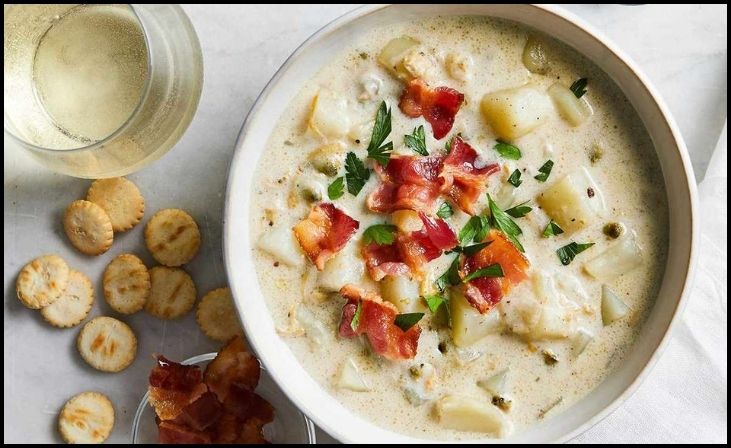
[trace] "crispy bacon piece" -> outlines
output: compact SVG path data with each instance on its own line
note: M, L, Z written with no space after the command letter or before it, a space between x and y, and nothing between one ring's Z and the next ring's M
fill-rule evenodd
M452 127L457 113L464 101L464 95L456 90L448 87L438 87L432 90L422 79L414 79L408 83L400 98L399 107L403 113L412 118L423 116L431 126L434 137L438 140L447 135Z
M198 366L186 366L168 360L160 355L157 360L157 364L150 374L149 401L155 410L157 415L163 420L172 420L181 415L186 408L197 400L209 390L202 382L202 374Z
M248 352L243 338L236 337L220 350L215 359L208 364L204 376L204 380L210 389L222 403L226 402L227 397L232 387L237 386L252 391L256 388L260 377L260 365L258 360Z
M370 275L373 280L379 281L387 275L396 276L411 274L418 277L422 265L440 256L443 250L450 250L459 243L453 231L446 222L441 219L435 219L421 212L419 215L424 225L421 230L408 233L409 234L399 233L394 243L390 245L379 245L375 243L371 243L365 246L362 251Z
M260 367L258 362L247 350L243 338L238 337L231 340L208 366L203 374L198 366L185 366L160 357L150 376L150 401L156 409L160 443L193 443L197 444L220 443L266 443L263 434L263 426L274 420L274 409L267 401L254 392L260 378Z
M415 325L405 332L395 325L395 317L399 313L394 305L384 301L375 293L367 292L352 284L347 284L339 292L347 301L343 309L343 315L340 326L340 337L350 338L361 334L365 334L374 352L390 360L412 359L416 354L421 327ZM360 304L361 310L357 326L353 331L352 322L359 304Z
M376 171L383 182L368 196L367 203L369 210L380 213L390 213L396 210L409 209L431 213L434 208L434 203L439 194L440 183L438 178L442 164L442 157L434 156L423 157L407 156L392 156L386 168L376 164Z
M330 203L323 203L313 207L308 217L297 224L293 229L296 237L306 254L319 270L323 269L326 261L333 257L338 251L342 249L358 228L360 224Z
M483 314L492 309L513 286L526 279L529 266L528 260L522 254L509 240L502 232L492 229L484 241L492 241L489 245L473 256L465 258L461 270L463 277L475 271L493 264L500 264L503 271L504 276L500 278L483 277L470 281L465 288L465 296L472 306Z
M220 416L222 411L221 406L215 394L211 392L206 392L193 402L184 408L181 414L171 421L173 423L187 426L197 431L203 431L215 423Z
M480 167L476 166L477 152L458 136L453 139L451 151L444 161L442 170L440 174L441 186L441 191L449 195L460 208L467 213L472 215L476 214L475 203L481 194L485 190L487 177L499 170L499 165L495 163Z
M362 250L362 254L366 262L366 266L371 277L374 281L379 281L387 275L396 276L405 275L410 272L409 267L403 260L396 244L386 245L380 245L373 242L364 246Z
M211 439L209 434L205 432L196 430L184 425L178 424L168 421L158 421L159 441L162 444L211 444Z
M438 186L410 184L399 184L387 182L382 182L369 196L366 203L369 210L378 213L392 213L393 211L406 209L410 210L423 211L431 213L435 206L435 202L440 193Z

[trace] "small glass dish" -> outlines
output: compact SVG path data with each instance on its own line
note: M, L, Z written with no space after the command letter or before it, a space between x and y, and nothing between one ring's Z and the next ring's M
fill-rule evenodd
M263 366L260 379L256 392L272 404L275 410L275 420L264 427L264 432L266 439L275 444L316 444L315 428L313 422L302 413L284 394L269 375ZM130 441L134 444L157 444L159 440L154 411L148 403L149 392L145 392L134 417ZM209 353L196 356L183 361L183 365L197 365L204 368L218 353Z

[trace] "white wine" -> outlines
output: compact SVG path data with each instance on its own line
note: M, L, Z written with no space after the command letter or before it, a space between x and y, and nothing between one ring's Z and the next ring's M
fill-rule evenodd
M130 8L125 5L78 5L59 17L43 35L38 43L33 62L33 83L37 100L56 128L70 138L86 145L102 140L119 128L131 115L141 100L148 72L147 50L143 31Z
M202 54L194 29L180 6L164 4L5 4L4 9L4 120L6 141L27 151L48 168L78 177L95 178L121 176L134 171L160 157L178 141L193 118L200 97L203 80Z

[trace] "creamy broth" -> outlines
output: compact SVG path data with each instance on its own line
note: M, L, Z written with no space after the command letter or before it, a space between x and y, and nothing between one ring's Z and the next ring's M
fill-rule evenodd
M533 211L515 220L523 230L520 240L530 263L529 279L515 286L490 313L499 315L500 327L490 335L459 348L453 343L449 328L438 324L427 309L420 323L422 330L415 359L391 362L371 352L363 338L344 339L337 334L345 301L338 294L319 291L329 283L300 251L288 260L257 248L254 252L260 285L278 330L306 370L341 403L375 424L409 435L435 439L466 439L497 435L449 429L435 416L435 404L447 395L469 396L491 406L492 395L477 384L508 368L505 395L512 403L509 411L501 411L516 431L567 409L603 381L624 358L656 296L665 263L667 244L667 207L661 172L650 140L634 110L611 80L587 59L548 37L539 35L551 66L545 75L531 74L521 60L530 30L504 21L482 18L444 17L379 27L360 37L309 80L295 97L277 123L258 166L251 205L252 237L255 246L273 234L283 245L292 244L291 227L307 216L313 204L298 195L298 185L313 183L325 188L336 178L316 173L307 156L326 141L306 127L313 97L325 88L347 103L346 135L339 139L343 153L351 151L364 161L377 108L384 99L392 109L392 131L388 139L394 143L394 154L416 155L404 145L403 136L423 124L430 154L443 152L446 138L436 141L424 118L408 118L397 106L405 84L379 65L376 56L391 39L400 36L414 36L433 65L424 77L431 86L450 86L466 95L449 136L459 133L485 160L499 162L502 170L488 178L486 191L505 208L530 200ZM589 79L585 100L593 107L593 116L574 128L553 109L544 125L511 142L523 152L520 160L505 160L493 148L498 138L481 114L480 102L484 94L531 83L544 92L556 81L567 86L582 76ZM541 236L550 218L537 204L537 196L584 166L595 182L597 199L606 205L583 229L547 238ZM360 286L378 293L379 285L370 278L359 255L364 230L372 225L390 222L389 215L369 212L364 201L380 182L374 172L359 195L346 194L331 203L359 222L359 229L343 249L346 271ZM568 298L567 337L539 338L513 331L527 302L541 299L540 281L548 282L559 303ZM600 281L587 274L583 265L633 234L642 250L641 265L610 280ZM631 309L626 316L608 325L602 325L601 284L609 286ZM369 391L355 391L338 386L344 363L354 361ZM571 242L596 243L564 267L555 250ZM471 57L467 80L448 65L456 59L449 54ZM618 241L605 236L602 228L609 222L621 222L627 231ZM426 270L441 275L455 255L443 255L427 264ZM454 206L454 215L445 219L457 233L470 217ZM546 183L534 180L539 168L549 159L555 163ZM577 327L592 333L593 338L579 354ZM521 170L523 183L516 189L506 182L515 168ZM410 372L423 364L434 368L427 386L422 381L431 371ZM546 350L559 358L555 365L546 362ZM483 193L476 208L481 211L488 205ZM601 150L600 160L589 160Z

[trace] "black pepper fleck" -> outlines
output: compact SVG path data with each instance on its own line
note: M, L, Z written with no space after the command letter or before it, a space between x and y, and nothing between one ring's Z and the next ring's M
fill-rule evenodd
M589 187L587 190L587 194L589 198L593 198L595 196L595 192L594 192L593 188Z

